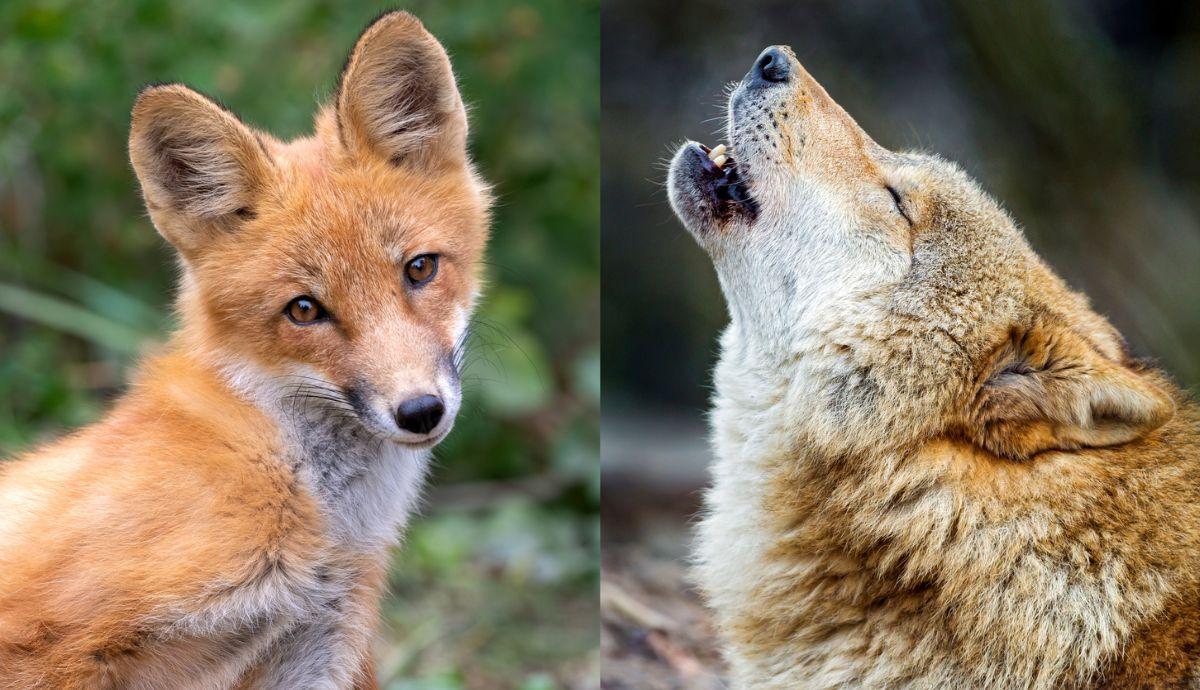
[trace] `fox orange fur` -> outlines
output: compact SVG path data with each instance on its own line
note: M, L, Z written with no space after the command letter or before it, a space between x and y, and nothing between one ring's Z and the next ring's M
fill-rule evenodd
M1012 219L958 167L929 154L890 152L874 142L782 46L766 49L729 98L729 154L686 143L672 162L669 187L673 209L712 258L731 312L716 373L712 431L716 460L698 540L696 573L725 635L734 688L1172 688L1200 687L1200 410L1162 373L1131 356L1118 332L1035 254Z
M447 54L416 18L399 11L384 15L366 29L348 58L334 101L318 113L314 135L286 143L252 129L216 103L182 85L151 86L140 92L133 110L129 149L152 221L181 257L178 330L159 353L142 364L129 390L101 421L0 467L0 688L375 688L369 648L390 548L419 496L430 448L448 433L460 400L457 357L480 286L479 267L487 236L489 193L467 158L467 119Z

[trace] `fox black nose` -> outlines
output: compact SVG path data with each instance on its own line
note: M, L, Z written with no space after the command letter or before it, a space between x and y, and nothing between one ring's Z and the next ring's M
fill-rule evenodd
M777 46L771 46L764 50L758 58L752 71L752 75L756 78L769 83L777 83L787 81L790 75L790 62L788 56L783 49Z
M443 416L445 410L443 402L439 397L432 395L422 395L403 402L398 407L395 415L397 425L402 429L417 434L426 434L437 426Z

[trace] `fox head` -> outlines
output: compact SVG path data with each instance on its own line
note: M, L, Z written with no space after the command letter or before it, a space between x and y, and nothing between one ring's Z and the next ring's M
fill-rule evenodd
M419 447L433 445L448 433L459 406L458 356L480 285L479 268L487 237L489 192L467 158L467 117L446 52L417 19L401 11L382 16L365 30L347 59L333 102L318 112L315 135L286 143L248 126L216 102L178 83L152 86L141 91L133 109L129 148L153 224L180 254L183 271L179 300L184 342L230 373L240 387L283 406L315 403L334 410L378 436Z
M773 366L786 362L807 368L804 380L784 384L816 399L809 424L814 434L869 449L886 442L944 437L965 440L998 457L1023 459L1045 451L1111 446L1142 438L1171 418L1175 407L1168 383L1130 358L1119 334L1037 257L1007 213L957 166L929 154L892 152L875 143L802 67L788 47L767 47L731 94L728 104L728 149L687 142L676 152L667 184L673 209L714 263L730 308L731 324L725 343L726 355Z

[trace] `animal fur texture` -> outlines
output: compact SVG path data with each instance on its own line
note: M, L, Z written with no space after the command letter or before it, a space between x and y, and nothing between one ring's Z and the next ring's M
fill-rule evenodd
M672 207L714 262L731 320L722 337L711 426L716 458L698 537L695 573L725 635L734 688L961 688L1196 687L1200 631L1200 414L1166 375L1131 357L1119 333L1035 254L1010 216L961 169L933 155L889 152L871 140L783 46L767 49L731 95L728 110L729 158L719 167L699 143L684 144L672 162L668 184Z
M222 106L180 84L151 86L140 92L133 110L129 150L154 225L180 254L179 331L140 367L128 392L101 421L0 467L0 688L374 688L370 648L389 552L419 498L431 447L448 433L461 397L457 370L487 234L489 192L466 157L467 120L446 53L415 17L398 11L384 15L367 28L350 54L333 102L318 112L314 135L286 143L250 128ZM416 395L438 396L446 409L434 428L416 432L399 428L396 405ZM303 323L289 319L289 303L300 295L319 303L326 317ZM436 256L435 274L424 282L413 280L412 260Z

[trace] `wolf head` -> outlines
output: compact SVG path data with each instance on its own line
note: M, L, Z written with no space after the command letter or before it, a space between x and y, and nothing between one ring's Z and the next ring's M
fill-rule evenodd
M332 103L317 114L315 135L286 143L251 128L211 99L177 83L146 88L139 94L131 116L130 153L153 223L181 255L184 270L179 302L185 344L224 366L242 387L291 409L308 406L358 424L377 435L420 448L434 444L448 433L459 405L458 354L479 288L479 267L487 235L489 194L466 156L467 118L446 53L415 17L401 11L383 15L366 29L349 55Z
M801 66L789 48L767 47L732 93L728 105L728 151L687 142L673 157L668 182L671 204L679 218L712 258L729 305L732 321L726 353L774 367L796 362L808 373L789 387L805 389L814 434L866 449L894 441L941 437L962 438L997 456L1023 459L1044 451L1116 445L1145 436L1171 417L1175 406L1166 383L1129 357L1120 335L1038 259L1008 215L958 167L929 154L892 152L875 143Z

